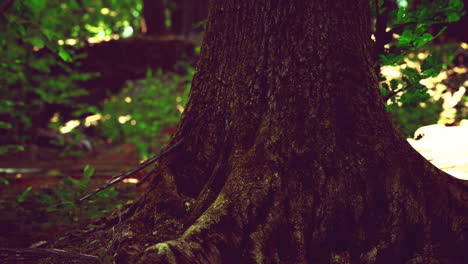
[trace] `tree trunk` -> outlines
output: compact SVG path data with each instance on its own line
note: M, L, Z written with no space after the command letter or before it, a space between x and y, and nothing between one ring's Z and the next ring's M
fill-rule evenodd
M416 152L396 130L385 111L373 70L368 0L304 1L269 0L213 0L211 4L207 28L198 67L188 105L175 134L168 146L184 138L177 152L157 164L160 173L152 179L153 189L127 210L122 211L115 230L107 232L105 238L112 242L107 253L113 255L117 263L405 263L466 263L468 258L467 209L468 184L438 170ZM90 246L88 252L98 252Z
M151 35L162 35L167 33L167 29L165 23L165 18L164 11L165 7L162 0L143 0L143 18L145 27L146 34Z

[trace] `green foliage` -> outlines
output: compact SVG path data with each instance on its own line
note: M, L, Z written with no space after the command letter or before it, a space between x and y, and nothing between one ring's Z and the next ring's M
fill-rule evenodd
M6 153L14 153L19 151L23 151L24 150L24 146L20 145L16 145L6 144L8 145L4 145L0 146L0 156Z
M24 192L17 197L17 202L20 203L24 202L26 198L27 198L29 194L32 189L32 187L30 186L26 188Z
M379 54L378 66L388 66L399 67L401 71L401 77L387 79L382 74L380 91L385 98L391 98L387 103L387 109L405 135L410 136L418 126L437 121L437 118L430 118L427 116L442 110L439 104L427 101L430 97L425 86L421 84L421 80L439 75L453 59L453 50L443 51L432 48L427 48L425 45L444 32L448 23L457 22L464 13L463 2L459 0L443 1L423 1L414 7L402 5L397 10L386 10L385 1L378 1L381 11L378 20L388 13L388 25L387 34L393 35L394 40L389 42L385 48L383 54ZM419 60L417 54L423 52L430 52L425 59ZM420 65L420 67L410 66L408 59ZM434 32L435 25L442 25L439 30ZM420 107L421 102L426 102L427 108Z
M78 179L67 177L63 179L56 185L49 188L33 190L31 186L10 199L0 200L0 208L3 220L9 219L22 227L30 227L37 232L41 230L45 231L49 228L59 225L70 225L77 222L86 222L91 219L96 219L113 210L122 206L135 196L132 192L125 191L119 192L113 187L105 190L99 193L91 200L80 203L78 199L89 193L88 186L94 173L94 169L88 165L83 170L82 178ZM0 182L8 185L8 181L0 176Z
M99 217L115 208L119 207L123 205L120 200L112 200L119 194L114 188L110 188L98 194L94 200L81 203L80 204L79 199L87 194L87 188L92 176L94 175L94 169L88 165L83 169L82 177L79 179L75 179L71 177L64 178L59 185L54 189L52 195L45 192L38 192L37 194L41 202L46 206L45 211L50 213L59 219L69 221L67 222L77 221L76 219L84 216L85 213L87 219L88 218L93 219Z
M10 9L5 13L0 15L0 29L0 56L2 60L0 66L0 92L3 96L0 100L0 116L5 120L10 120L8 127L1 127L12 135L18 135L13 141L22 142L26 131L39 119L39 114L46 104L61 104L70 102L67 98L75 96L75 94L70 95L68 91L72 85L71 80L63 75L55 76L48 75L53 67L60 67L65 70L70 69L66 65L59 61L55 54L68 54L57 42L56 35L48 33L49 31L56 32L55 28L51 27L54 20L64 19L64 15L51 6L46 7L46 1L15 1ZM46 49L53 52L38 52L42 49ZM68 55L67 59L71 60L72 56ZM51 22L48 19L55 15Z
M142 6L140 2L128 0L113 1L97 0L70 0L64 1L27 0L15 2L4 12L0 14L0 95L0 119L9 121L0 123L0 132L3 136L3 141L20 144L31 139L36 127L44 126L48 120L43 120L52 109L72 104L74 98L86 95L87 91L77 86L75 81L82 81L94 77L89 73L79 73L73 70L73 66L80 57L75 53L75 49L85 45L87 40L92 37L102 38L114 34L121 35L127 28L137 28L139 24L139 18ZM69 42L76 47L62 45ZM0 149L0 153L6 149Z
M99 133L103 136L118 142L131 142L135 144L142 157L149 157L154 152L161 148L167 139L168 135L159 136L162 130L175 126L179 120L181 114L178 108L185 107L187 101L193 75L195 70L191 67L187 66L186 67L188 73L184 76L158 71L155 74L148 70L146 79L129 82L128 86L118 95L110 98L102 104L102 110L101 114L104 118L104 122L101 122L98 126Z
M432 100L428 100L423 103L415 104L391 104L386 106L387 111L391 113L391 116L397 128L407 137L413 137L416 130L422 126L437 123L439 115L442 110L441 103Z
M83 180L84 184L87 184L89 181L92 175L94 175L95 169L90 166L91 165L86 165L83 170Z
M5 178L0 176L0 183L5 185L9 185L11 183Z

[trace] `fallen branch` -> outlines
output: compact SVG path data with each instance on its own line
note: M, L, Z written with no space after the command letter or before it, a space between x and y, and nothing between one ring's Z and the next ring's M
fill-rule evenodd
M142 177L138 183L136 183L136 187L138 187L144 183L144 181L156 172L156 169L153 169L144 176Z
M96 189L91 193L83 197L79 200L81 202L87 199L88 199L101 191L106 189L116 184L126 178L142 170L161 158L167 155L182 143L183 139L183 138L177 142L166 150L140 164L140 165L133 169L124 173L113 176L113 179L105 185L101 187ZM144 177L143 177L142 181L146 179L152 172L150 172Z

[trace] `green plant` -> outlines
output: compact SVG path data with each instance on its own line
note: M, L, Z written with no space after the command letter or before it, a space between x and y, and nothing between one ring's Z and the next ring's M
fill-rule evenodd
M54 218L63 222L70 223L78 221L84 221L97 218L110 211L121 206L132 196L124 193L120 193L113 187L105 190L96 195L94 199L85 201L81 203L79 199L88 193L88 185L96 170L88 165L84 169L81 179L75 179L71 177L67 177L62 180L58 186L51 191L38 191L36 194L45 211L49 214L49 219ZM115 199L119 195L124 197Z
M386 105L386 110L390 113L393 120L395 124L403 134L407 137L413 137L415 131L419 128L424 125L434 124L438 121L440 112L442 111L441 103L431 99L419 104L402 104L400 105L396 104L392 104Z
M102 104L102 113L103 119L98 126L99 133L103 136L118 142L130 142L134 143L139 151L141 157L150 157L152 153L161 148L163 143L167 140L168 134L161 134L162 131L176 125L180 117L181 113L187 102L194 70L192 67L186 66L187 74L182 76L171 73L164 73L160 70L153 74L152 70L148 70L146 78L142 80L129 82L128 86L119 94L110 98Z
M49 105L56 105L71 103L69 99L87 93L73 85L74 77L81 79L86 78L78 73L73 73L67 63L73 61L74 55L71 50L59 45L57 41L62 37L60 30L55 30L59 25L58 19L64 18L65 15L60 13L60 9L48 7L46 1L14 1L11 7L4 13L0 14L0 54L1 58L0 65L0 92L3 96L0 100L0 116L5 120L9 120L2 125L2 132L9 137L8 142L22 143L30 138L29 131L43 122L41 116ZM50 74L58 70L60 68L60 73Z
M0 12L0 95L0 121L0 144L9 144L13 146L21 146L30 141L34 141L35 131L38 127L46 127L50 117L55 109L73 104L75 98L86 95L87 91L76 85L77 81L81 81L92 78L94 74L77 72L74 67L82 56L75 53L76 49L85 45L91 41L101 40L112 35L117 36L128 35L128 30L139 27L139 15L142 8L142 3L126 0L119 1L87 0L82 1L70 0L64 1L27 0L23 1L11 1L9 5L1 5L6 8ZM0 154L14 150L11 147L7 148L1 147Z
M128 191L119 192L117 189L112 187L99 193L91 200L80 203L78 199L87 194L90 181L95 172L93 168L87 165L83 170L81 178L75 179L71 177L67 177L63 179L56 185L44 189L28 187L23 191L18 193L14 192L7 200L4 195L0 201L0 209L2 212L0 222L5 223L9 223L11 232L16 232L20 235L24 235L36 233L46 235L46 231L52 228L67 226L77 223L84 223L92 219L98 218L114 209L122 206L136 196L133 193ZM6 179L0 177L0 181L5 184L9 183Z
M395 76L380 75L381 84L380 89L383 97L387 104L387 109L392 115L398 126L406 136L411 136L416 128L422 125L437 121L437 115L442 109L439 102L429 99L428 89L421 81L425 79L438 76L453 61L453 54L456 47L447 46L442 48L436 47L426 47L426 44L442 34L449 23L458 21L464 13L463 2L459 0L443 1L424 1L413 7L411 1L398 1L399 7L391 9L390 1L384 0L370 1L376 13L375 38L377 65L378 70L391 69L400 73Z
M0 176L0 183L1 183L5 185L9 185L11 183L5 178Z
M26 188L24 192L20 194L17 198L17 202L20 203L24 202L27 197L28 197L30 192L32 189L32 187L30 186Z
M0 156L6 153L12 153L25 150L24 149L24 146L20 145L9 144L1 146L0 147Z

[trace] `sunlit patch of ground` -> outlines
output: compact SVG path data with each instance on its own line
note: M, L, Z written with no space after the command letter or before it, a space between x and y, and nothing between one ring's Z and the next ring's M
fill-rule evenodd
M418 129L415 133L415 139L408 139L408 142L422 155L440 169L460 179L468 180L468 120L463 120L459 126L446 126L439 124L425 126Z

